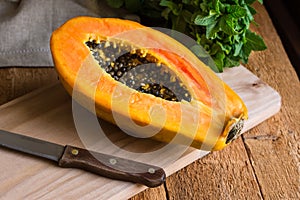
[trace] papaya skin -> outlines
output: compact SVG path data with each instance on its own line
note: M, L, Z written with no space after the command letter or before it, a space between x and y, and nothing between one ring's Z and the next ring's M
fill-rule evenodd
M171 142L174 137L179 134L183 141L186 139L191 141L187 144L197 149L210 150L218 150L222 149L229 144L227 137L232 127L237 120L246 120L248 117L247 108L239 96L226 84L221 80L205 65L200 61L188 50L173 39L154 30L132 21L113 18L76 17L68 21L59 28L53 32L50 42L51 51L55 67L61 82L66 90L71 96L76 83L76 90L85 97L80 100L75 99L85 107L85 101L91 100L95 102L95 109L97 116L112 123L116 123L114 114L125 118L129 118L137 124L143 126L150 125L156 127L161 127L160 131L152 138L164 142ZM123 32L141 30L142 38L135 35L131 38L126 36L126 40L142 48L147 47L152 43L163 37L163 41L159 41L163 49L149 48L149 52L175 72L187 86L192 96L191 102L172 102L161 99L149 94L141 93L134 90L113 79L101 69L91 55L90 51L84 43L92 39L97 40L113 38ZM149 110L153 109L152 105L159 105L164 112L163 115L165 118L161 119L159 114L156 118L150 117ZM214 90L219 91L223 91L224 95L219 96ZM222 103L215 103L212 98L219 99ZM128 99L122 99L122 95L128 95ZM120 98L114 98L113 94L117 94ZM79 70L81 77L78 78ZM175 142L181 143L179 139ZM142 39L137 41L137 37ZM160 121L164 121L163 126ZM132 131L129 126L128 131Z

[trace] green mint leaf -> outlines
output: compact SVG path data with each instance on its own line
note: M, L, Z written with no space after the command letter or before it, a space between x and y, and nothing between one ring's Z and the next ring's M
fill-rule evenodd
M250 23L255 23L253 15L257 12L252 6L256 0L106 0L111 7L118 8L125 7L128 11L136 13L141 15L141 17L146 16L150 18L157 19L168 20L164 25L175 30L185 33L195 38L198 44L200 44L203 48L213 59L208 59L210 56L204 56L204 53L194 49L194 53L200 58L204 59L213 70L217 72L223 71L224 67L238 66L240 62L247 63L249 55L252 51L263 50L267 48L262 38L249 30ZM260 4L264 2L261 0L257 0Z
M220 0L212 0L212 6L214 11L218 14L220 14Z
M244 44L240 52L239 56L242 62L244 63L248 63L248 59L251 52L251 48L246 44Z
M251 14L254 15L257 13L255 9L252 7L248 5L247 7Z
M122 7L123 3L124 5L124 0L106 0L107 4L111 7L114 8L118 8Z
M186 10L182 10L182 14L181 12L183 18L187 23L192 24L192 17L193 15L190 11Z
M208 13L209 11L209 7L207 2L206 1L202 1L202 3L200 3L200 10L205 13ZM197 0L195 0L195 5L197 5L199 1L197 3Z
M213 55L213 59L217 67L219 72L223 72L224 62L225 56L224 52L218 52L214 57Z
M191 5L193 2L193 0L182 0L183 5L184 4Z
M185 32L186 26L187 24L183 17L181 15L179 16L173 15L171 16L172 24L172 29L180 32Z
M233 0L234 3L238 5L239 5L239 0Z
M222 41L223 43L233 45L234 43L233 39L235 38L233 37L237 35L231 36L232 35L225 37L223 37Z
M234 51L233 56L238 56L239 55L243 45L243 43L241 42L237 43L235 43L233 47L234 47Z
M215 22L206 26L206 38L211 39L216 38L216 34L220 29L218 25L218 23L216 20Z
M164 17L167 21L169 19L169 15L171 11L171 9L170 8L166 8L162 11L161 16Z
M244 9L245 7L247 14L247 19L248 17L249 21L253 21L254 20L253 16L251 12L253 12L253 10L246 5L244 5Z
M231 6L227 8L227 12L230 13L231 16L237 19L244 17L247 15L247 10L244 8L236 5L232 5L234 6Z
M252 32L249 30L247 30L246 33L246 42L247 48L250 48L251 50L258 51L265 50L267 48L262 38L258 35L253 32Z
M227 6L228 8L228 4L226 4L226 2L221 3L220 1L219 5L219 9L220 13L225 13L226 11Z
M218 53L221 49L220 45L217 43L213 43L215 44L211 45L210 50L209 54L210 52L210 55L214 55Z
M167 7L170 8L170 9L174 15L179 15L181 9L180 8L180 3L179 5L174 2L167 0L161 0L159 4L161 6Z
M197 15L194 20L194 22L196 25L207 26L215 22L216 17L215 15L205 16Z
M225 54L229 54L232 48L230 45L226 44L222 44L221 42L217 41L218 46L220 47L223 52L225 52Z
M228 57L225 57L224 62L224 67L231 67L238 66L240 64L239 61L232 59Z
M234 35L239 33L235 31L235 25L234 21L235 19L230 15L223 15L220 19L220 27L222 31L229 35Z

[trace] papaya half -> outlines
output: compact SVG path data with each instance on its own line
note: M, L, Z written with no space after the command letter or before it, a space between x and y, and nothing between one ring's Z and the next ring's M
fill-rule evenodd
M108 18L77 17L70 20L53 32L50 43L51 51L56 70L63 85L71 96L75 90L85 98L75 99L83 106L93 111L86 103L87 99L94 102L94 108L97 116L141 137L148 137L165 142L173 142L191 146L198 149L211 150L219 150L226 146L241 133L244 122L248 117L247 109L242 99L208 67L202 62L186 47L171 37L157 30L146 27L136 22L120 19Z

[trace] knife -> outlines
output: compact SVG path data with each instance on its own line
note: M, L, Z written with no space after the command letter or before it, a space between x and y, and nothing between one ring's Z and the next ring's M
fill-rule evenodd
M76 147L69 145L64 146L46 141L14 133L4 130L0 130L0 146L26 153L48 159L57 162L59 167L70 168L78 168L109 178L142 184L151 187L156 187L160 185L165 181L166 175L163 169L159 167L131 160L113 156L97 152L93 152L86 149ZM118 170L123 169L125 170Z

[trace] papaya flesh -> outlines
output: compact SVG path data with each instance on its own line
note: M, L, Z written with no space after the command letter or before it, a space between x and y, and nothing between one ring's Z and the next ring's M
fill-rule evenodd
M57 72L63 85L71 96L75 89L87 99L94 102L96 115L101 118L117 125L139 136L148 136L142 128L149 127L157 132L151 138L164 142L173 142L191 146L198 149L209 150L218 150L223 148L240 135L244 122L248 117L247 109L242 99L208 67L197 58L190 50L174 39L156 30L144 26L136 22L113 18L76 17L70 20L54 31L51 37L50 45L54 63ZM75 99L83 106L91 110L84 100Z

